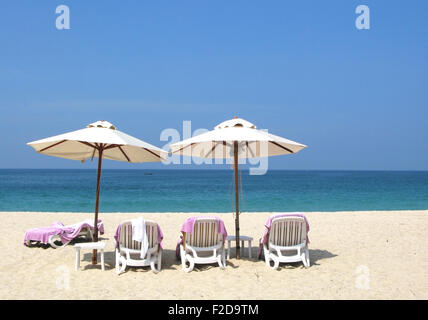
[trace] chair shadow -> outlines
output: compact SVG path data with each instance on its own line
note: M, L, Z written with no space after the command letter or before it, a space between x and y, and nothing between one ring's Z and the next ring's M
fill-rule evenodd
M37 243L31 243L30 245L26 245L26 247L32 249L36 248L40 248L45 250L50 248L55 249L49 245L51 244L44 244L40 242L35 242Z
M163 251L162 262L162 270L164 267L167 269L179 270L182 271L181 260L181 258L176 256L176 251L174 250L169 250L167 249ZM211 264L195 264L193 271L200 272L208 270L214 268L219 268L218 264L217 263L213 263ZM226 267L237 268L233 263L228 260L227 259L226 266Z
M175 250L164 250L164 254L166 252L165 257L166 255L165 262L167 268L177 270L182 270L181 263L181 258L176 256L176 252ZM208 270L212 268L217 268L219 267L217 263L214 263L210 264L195 264L193 271L199 272L201 271ZM236 268L236 266L232 264L229 260L228 262L227 260L226 265L228 267ZM164 265L164 258L162 258L162 262Z
M337 255L327 250L313 249L309 249L310 262L310 266L317 266L321 264L317 262L322 260L336 257ZM300 262L295 262L293 263L286 263L288 264L282 263L280 264L277 270L285 269L289 269L304 268L304 265ZM257 258L258 247L252 247L252 256L257 260L263 260L264 262L264 254L262 249L261 252L260 258Z
M319 265L317 262L317 261L325 259L333 258L338 256L337 254L331 253L331 252L327 250L313 249L309 249L309 252L311 265Z
M176 260L175 251L167 249L163 249L162 254L161 269L160 273L163 270L175 270L179 268L182 262ZM92 250L88 250L87 252L83 253L83 257L80 261L85 261L87 264L83 266L83 270L101 268L99 264L101 260L99 251L97 257L97 265L91 265L92 257ZM114 251L104 251L104 260L105 270L111 270L115 269L116 259ZM152 272L151 268L150 266L138 267L127 266L125 273L126 272Z
M81 243L90 242L93 240L92 239L84 237L85 236L81 236L73 239L67 244L67 246L71 245L72 247L74 244ZM44 244L40 242L36 242L26 246L29 248L40 248L45 249L45 250L50 248L52 249L56 249L58 248L54 248L49 244ZM62 242L58 240L53 242L55 243L54 244L60 247L63 246ZM101 241L106 241L110 239L111 238L99 237L98 240Z

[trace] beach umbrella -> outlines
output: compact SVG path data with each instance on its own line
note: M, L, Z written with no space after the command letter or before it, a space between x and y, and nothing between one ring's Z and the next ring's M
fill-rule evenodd
M172 154L188 156L195 156L205 158L212 158L233 159L234 176L235 184L235 211L236 255L239 260L240 252L239 238L240 234L239 221L239 197L238 174L238 158L259 158L287 154L294 154L307 146L272 134L264 130L257 129L255 125L243 119L235 117L234 119L225 121L216 126L213 130L191 138L170 145Z
M83 163L87 159L98 158L97 181L95 211L93 241L98 242L98 230L97 223L98 219L99 199L101 171L102 163L102 158L113 160L131 162L155 162L164 160L167 156L167 152L143 141L117 130L115 126L106 121L98 121L88 125L83 129L27 143L39 153L74 160L79 160ZM97 259L96 250L93 250L92 263L96 265Z

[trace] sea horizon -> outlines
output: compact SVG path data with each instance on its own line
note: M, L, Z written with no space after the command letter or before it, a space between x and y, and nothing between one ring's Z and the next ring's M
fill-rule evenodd
M270 169L266 172L273 171L334 171L332 172L341 171L346 172L350 171L361 172L428 172L428 169ZM190 168L170 168L166 167L164 168L131 168L103 168L102 171L113 170L118 170L143 171L143 170L147 171L178 170L211 171L209 170L230 171L232 170L229 168ZM72 170L93 171L98 169L96 168L0 168L0 170ZM249 171L249 168L240 168L239 171Z
M315 170L271 169L264 175L250 175L248 170L242 168L240 179L240 212L322 212L355 211L412 210L428 210L428 172L413 170ZM173 212L203 212L226 213L235 211L233 169L149 169L134 168L132 169L103 169L101 180L100 212L154 212L158 213ZM93 212L95 203L96 169L83 168L81 169L0 169L0 211L51 212Z

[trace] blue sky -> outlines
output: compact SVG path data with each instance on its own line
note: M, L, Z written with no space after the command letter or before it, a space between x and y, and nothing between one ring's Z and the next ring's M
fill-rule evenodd
M2 118L0 133L3 140L0 161L0 168L94 168L96 163L82 163L37 154L24 143L77 129L97 120L110 120L121 130L160 147L167 143L159 139L162 129L173 128L181 131L183 121L191 120L193 129L210 128L237 115L272 133L306 144L308 148L295 155L269 158L269 168L276 169L424 170L428 170L428 133L427 126L428 104L428 2L424 1L263 1L78 1L72 0L42 1L18 0L0 2L0 105ZM370 30L358 30L355 26L355 9L360 3L370 7ZM70 30L56 30L56 7L62 3L70 7ZM165 168L160 164L133 164L105 161L104 168Z

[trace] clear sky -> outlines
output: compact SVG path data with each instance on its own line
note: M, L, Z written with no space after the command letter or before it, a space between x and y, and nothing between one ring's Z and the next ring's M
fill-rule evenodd
M0 4L0 98L1 118L0 133L2 140L0 168L93 168L96 163L82 163L37 154L26 142L82 128L95 120L109 120L121 130L160 147L168 142L159 140L162 129L175 128L182 134L183 121L192 120L192 130L200 128L212 129L215 125L236 115L267 129L272 133L306 144L308 148L295 155L270 158L269 168L279 169L424 170L428 170L428 1L353 1L349 0L303 1L251 1L245 0L217 1L151 1L2 0ZM55 8L62 3L70 7L70 30L57 30ZM370 9L370 30L357 30L355 7L365 3ZM104 168L165 168L160 164L133 164L105 161Z

